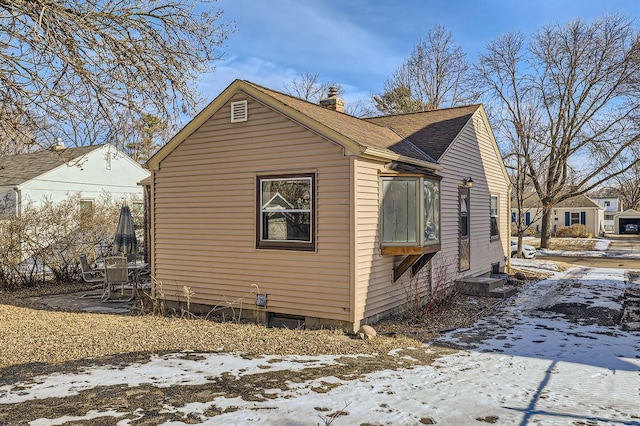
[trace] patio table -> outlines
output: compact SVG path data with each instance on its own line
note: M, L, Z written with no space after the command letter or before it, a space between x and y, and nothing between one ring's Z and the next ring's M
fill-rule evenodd
M150 263L134 260L127 263L127 284L131 284L132 288L132 295L129 300L139 297L139 277L141 272L149 266ZM105 268L104 259L96 261L97 268ZM112 300L108 296L102 300L106 302ZM104 285L108 285L106 281Z

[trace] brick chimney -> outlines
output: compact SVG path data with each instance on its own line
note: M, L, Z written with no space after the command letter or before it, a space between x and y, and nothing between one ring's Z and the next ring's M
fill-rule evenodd
M319 105L325 108L339 112L344 113L344 109L345 103L343 99L337 96L338 89L334 86L331 86L328 93L328 97L319 101Z

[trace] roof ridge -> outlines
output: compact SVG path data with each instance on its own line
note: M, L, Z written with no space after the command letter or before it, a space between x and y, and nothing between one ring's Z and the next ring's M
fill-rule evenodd
M372 120L380 118L393 117L397 117L415 115L420 114L440 112L458 109L463 109L467 108L472 109L470 108L476 109L482 106L482 104L471 104L467 105L457 106L454 107L440 108L429 110L409 112L393 114L384 115L380 115L372 117L366 117L362 120Z
M88 145L80 146L66 147L57 151L49 148L42 148L36 151L5 155L0 156L0 158L9 158L17 156L24 156L28 155L39 154L47 152L56 153L62 153L71 151L84 150L90 148L93 150L101 147L107 145L107 143L100 144Z

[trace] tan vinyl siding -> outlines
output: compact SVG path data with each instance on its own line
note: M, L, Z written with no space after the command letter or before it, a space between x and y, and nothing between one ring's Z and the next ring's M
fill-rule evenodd
M380 256L379 244L379 172L384 168L384 164L362 159L355 159L356 186L357 190L355 204L356 213L355 286L355 318L362 318L372 317L395 307L404 299L402 282L393 283L393 269L395 256Z
M504 266L509 240L508 186L501 161L492 139L486 130L479 133L472 119L440 161L443 169L439 174L443 177L441 184L441 249L432 262L434 266L432 281L435 286L442 279L450 286L455 279L465 275L473 276L490 272L492 262ZM384 164L359 158L354 160L356 192L355 200L355 318L373 318L406 302L410 291L410 273L406 272L397 282L393 284L393 267L402 261L403 256L383 256L379 254L379 172L384 168ZM471 191L471 221L470 225L471 247L471 261L470 270L458 273L458 188L465 177L472 177L475 183ZM499 196L499 238L490 238L490 195ZM428 267L422 271L421 281L428 277ZM428 285L427 281L421 287L424 294Z
M442 250L438 261L451 265L449 279L474 276L490 272L491 264L499 262L502 267L506 264L505 257L509 251L509 229L510 213L508 209L508 186L501 158L489 134L482 114L478 110L464 128L455 141L439 160L444 169L440 173L443 177L441 184L442 234ZM471 177L475 184L470 190L470 270L458 272L458 187L466 177ZM491 195L497 195L499 199L499 238L490 238L490 201ZM479 119L483 123L478 127Z
M188 287L193 294L190 302L212 305L253 308L256 290L267 294L267 311L345 321L350 320L350 160L343 155L341 148L243 94L238 93L164 159L154 175L154 272L167 299L185 301L184 287ZM265 249L256 249L256 176L292 173L316 173L317 224L315 252ZM230 102L248 99L248 122L230 123Z

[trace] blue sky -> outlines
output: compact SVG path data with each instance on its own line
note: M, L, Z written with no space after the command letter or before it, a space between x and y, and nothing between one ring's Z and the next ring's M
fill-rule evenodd
M634 19L640 25L640 0L423 0L218 0L212 7L222 9L224 22L234 21L237 29L229 38L225 46L223 60L217 63L216 70L204 76L199 86L201 96L208 102L214 98L235 79L245 79L278 90L283 90L285 82L306 72L317 73L323 81L337 82L343 87L345 100L365 98L382 90L384 82L409 54L419 39L424 37L435 24L441 24L451 31L457 44L463 48L471 61L494 38L509 31L518 30L529 36L545 25L555 23L563 24L576 18L591 21L608 13L621 13Z

